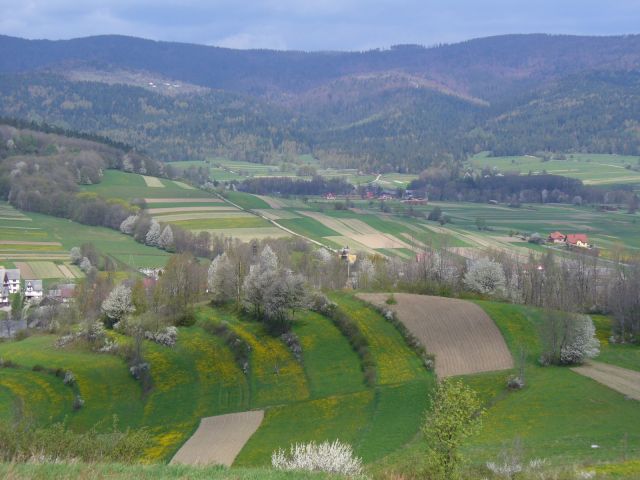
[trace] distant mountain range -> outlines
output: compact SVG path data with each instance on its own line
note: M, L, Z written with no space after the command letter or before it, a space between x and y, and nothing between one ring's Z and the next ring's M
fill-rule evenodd
M506 35L429 48L409 45L364 52L306 52L228 49L117 36L101 36L63 41L29 40L0 36L0 115L43 122L103 135L135 146L165 160L193 159L216 155L267 163L294 160L299 153L313 153L328 165L355 166L369 170L418 171L430 165L460 161L473 152L487 149L497 154L518 154L548 151L640 154L640 36L596 37L536 35Z

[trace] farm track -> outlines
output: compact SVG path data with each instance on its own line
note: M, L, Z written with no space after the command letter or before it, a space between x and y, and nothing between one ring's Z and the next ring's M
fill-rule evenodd
M582 366L572 368L573 371L581 375L591 378L596 381L631 398L640 401L640 372L634 371L604 363L598 362L590 362Z
M230 467L245 444L256 431L264 419L264 411L250 411L202 418L199 426L196 431L179 450L171 460L170 464L204 465L218 464Z
M513 360L500 331L490 317L478 305L463 300L403 293L394 294L398 304L386 305L387 294L377 293L375 294L357 294L359 298L379 306L391 309L398 315L398 319L421 341L429 353L434 354L436 358L436 374L442 378L452 376L508 369L513 368Z

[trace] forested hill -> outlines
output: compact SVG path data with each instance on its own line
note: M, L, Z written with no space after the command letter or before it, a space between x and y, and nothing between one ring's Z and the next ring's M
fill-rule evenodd
M218 155L258 162L275 163L311 152L326 164L374 170L419 171L429 165L460 161L480 149L502 154L531 154L541 151L584 151L602 153L640 154L638 87L640 76L640 36L596 37L534 35L506 35L429 48L408 45L364 52L303 52L231 49L146 40L119 36L101 36L63 41L29 40L0 36L0 115L53 124L66 128L95 133L132 145L164 160L192 159Z
M29 40L0 36L0 73L14 73L62 67L118 68L156 72L169 78L217 89L254 93L271 91L290 92L304 91L346 76L395 71L418 76L457 91L488 99L501 97L509 85L527 85L589 70L627 70L640 68L640 35L609 37L591 37L548 35L504 35L429 48L409 45L359 52L311 52L256 50L238 50L181 43L161 42L122 36L100 36L61 41Z

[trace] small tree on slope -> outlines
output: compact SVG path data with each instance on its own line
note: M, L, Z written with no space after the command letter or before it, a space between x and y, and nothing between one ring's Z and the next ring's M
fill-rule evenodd
M428 446L429 463L434 477L449 480L458 479L462 458L459 450L464 440L479 429L484 411L481 407L481 403L475 391L466 386L460 381L455 381L446 379L439 384L431 398L433 409L428 413L422 429Z

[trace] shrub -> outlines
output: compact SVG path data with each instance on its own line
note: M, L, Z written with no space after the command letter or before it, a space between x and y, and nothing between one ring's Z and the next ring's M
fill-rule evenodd
M358 476L363 474L362 458L355 457L351 446L337 440L332 443L327 441L320 444L313 442L305 444L296 444L291 446L288 456L284 450L278 450L272 454L272 466L279 470L289 470L320 471L335 474L350 476Z
M154 331L156 332L146 331L144 333L144 337L158 344L163 345L168 347L172 347L176 345L178 334L178 328L170 326L161 331Z
M68 370L65 373L64 377L63 382L66 385L71 386L75 385L76 381L76 379L72 371Z
M298 362L302 363L303 359L303 353L301 344L297 335L291 332L288 332L281 335L280 337L287 346L292 353L294 357Z
M72 407L75 411L79 410L83 407L85 402L79 394L75 396Z

